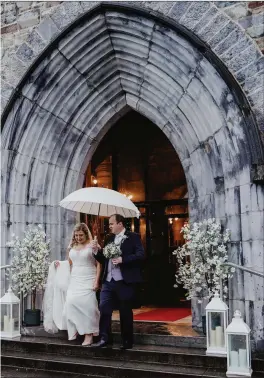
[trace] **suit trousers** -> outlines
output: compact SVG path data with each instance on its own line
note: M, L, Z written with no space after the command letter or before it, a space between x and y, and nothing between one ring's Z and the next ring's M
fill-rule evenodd
M123 280L119 281L112 280L110 282L106 281L103 284L100 296L100 335L101 339L105 341L110 343L112 342L111 327L111 320L113 311L117 306L119 310L120 316L121 337L124 345L127 344L133 344L133 318L132 303L134 296L135 292L133 284L126 284Z

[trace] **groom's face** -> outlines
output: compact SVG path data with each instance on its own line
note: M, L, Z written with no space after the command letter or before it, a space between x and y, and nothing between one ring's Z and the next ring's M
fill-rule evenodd
M109 219L109 228L111 232L112 233L116 235L120 233L123 229L124 227L122 223L122 222L117 223L115 216L111 216Z

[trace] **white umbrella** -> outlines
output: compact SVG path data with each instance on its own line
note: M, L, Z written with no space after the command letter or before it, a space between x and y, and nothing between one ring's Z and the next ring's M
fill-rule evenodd
M60 206L61 206L67 209L83 213L95 215L108 217L114 214L120 214L126 218L135 217L139 217L140 213L136 206L135 206L131 200L122 194L116 191L104 188L92 187L87 188L83 188L75 191L66 197L60 202Z

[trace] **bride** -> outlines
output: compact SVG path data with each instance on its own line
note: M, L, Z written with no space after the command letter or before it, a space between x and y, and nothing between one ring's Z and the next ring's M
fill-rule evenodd
M92 236L86 224L81 222L74 227L73 236L67 251L67 256L70 266L70 276L63 313L64 321L61 322L68 331L68 340L75 340L77 335L85 335L83 346L91 345L93 341L93 335L99 335L99 314L98 305L96 297L96 292L99 288L99 282L101 270L101 265L94 259L91 246ZM64 263L56 260L52 268L55 266L57 276L61 268L60 276L64 275L63 268ZM53 299L53 314L57 312L54 309L56 305L55 296ZM44 327L45 325L45 310L44 312ZM49 274L48 281L50 280L50 272ZM59 326L58 329L65 329ZM53 293L56 287L53 287ZM48 292L44 294L49 295ZM49 286L49 281L47 285Z

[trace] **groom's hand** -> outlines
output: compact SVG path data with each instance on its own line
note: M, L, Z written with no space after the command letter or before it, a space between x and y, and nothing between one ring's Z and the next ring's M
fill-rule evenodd
M122 257L121 256L113 259L112 260L112 261L114 265L121 264L122 262Z

